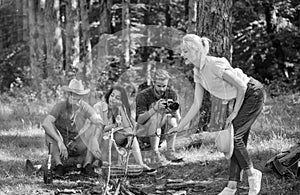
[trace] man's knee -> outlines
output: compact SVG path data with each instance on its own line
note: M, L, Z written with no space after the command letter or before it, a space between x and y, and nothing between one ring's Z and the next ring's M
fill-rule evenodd
M164 132L168 132L168 130L174 127L177 127L178 126L177 119L174 117L168 117L167 122L166 126L165 124L166 131Z
M156 131L161 128L161 126L162 116L159 116L158 114L154 114L156 115L151 116L149 120L143 125L142 124L140 129L142 129L147 132L147 135L152 135L156 133L160 133Z

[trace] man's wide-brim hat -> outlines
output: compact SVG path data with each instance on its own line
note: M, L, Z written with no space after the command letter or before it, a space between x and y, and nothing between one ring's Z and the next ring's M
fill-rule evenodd
M74 93L78 95L85 95L89 93L90 91L90 89L84 89L84 87L81 80L73 79L72 79L69 84L68 86L62 86L61 90L62 89L64 91L70 92Z
M233 153L234 145L234 129L232 124L227 128L223 130L219 131L218 130L215 140L215 144L217 148L218 151L223 152L226 158L226 159L230 159Z

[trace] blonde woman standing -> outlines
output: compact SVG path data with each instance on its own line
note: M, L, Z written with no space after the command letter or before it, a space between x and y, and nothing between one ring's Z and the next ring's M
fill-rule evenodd
M234 128L234 149L233 154L230 160L229 175L229 180L227 185L219 195L234 195L237 189L237 185L240 180L240 173L242 169L247 173L249 185L249 195L254 195L259 193L261 185L262 172L254 168L248 151L246 147L251 126L261 111L264 103L264 94L263 85L253 78L246 75L240 69L231 67L231 66L227 59L223 57L216 57L208 55L209 49L209 39L192 34L188 34L183 37L181 50L181 54L184 58L186 64L191 63L194 65L194 76L195 88L194 101L190 109L186 115L181 121L178 127L174 127L171 131L176 132L182 130L185 125L194 118L201 106L203 99L204 90L207 90L211 94L225 101L235 99L235 104L232 112L228 117L226 121L226 127L232 123Z

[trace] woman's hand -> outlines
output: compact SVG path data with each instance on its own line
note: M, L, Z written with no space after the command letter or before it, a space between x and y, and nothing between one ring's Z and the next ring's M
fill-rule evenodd
M104 132L107 132L111 130L112 128L116 128L117 126L117 124L109 124L111 125L106 125L104 128Z
M228 117L226 120L225 124L225 128L228 128L234 119L236 118L237 114L234 112L232 112Z

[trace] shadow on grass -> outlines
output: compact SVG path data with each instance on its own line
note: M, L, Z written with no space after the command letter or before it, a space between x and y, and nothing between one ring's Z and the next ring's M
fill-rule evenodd
M43 135L39 136L33 135L35 136L25 135L21 135L18 134L14 135L0 135L0 146L1 148L5 148L12 149L13 154L14 152L19 152L17 151L13 151L13 149L17 149L18 150L24 148L31 150L29 149L40 149L45 147L45 139Z
M201 162L191 163L180 165L163 167L158 169L158 176L154 178L149 177L132 179L132 182L141 183L150 183L155 186L160 185L166 183L167 179L183 179L183 181L187 181L191 180L196 181L201 181L202 185L201 187L186 189L188 194L196 195L197 194L216 194L222 190L226 186L228 177L228 172L229 162L223 158L222 159L209 161L205 160ZM286 194L300 194L300 180L293 180L288 178L284 178L280 177L274 173L269 170L265 169L265 163L272 157L278 153L271 150L265 150L258 153L252 153L251 156L255 167L263 172L262 185L260 194L264 194L268 195L279 194L285 195ZM239 184L238 194L247 194L249 189L248 187L248 183L246 174L244 174L243 179Z

